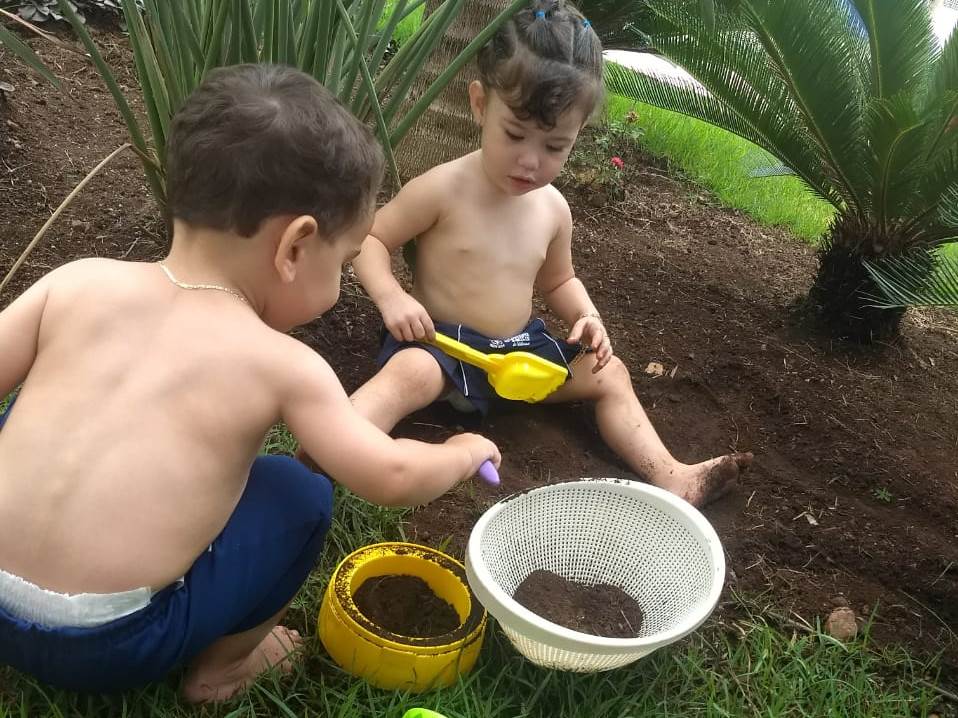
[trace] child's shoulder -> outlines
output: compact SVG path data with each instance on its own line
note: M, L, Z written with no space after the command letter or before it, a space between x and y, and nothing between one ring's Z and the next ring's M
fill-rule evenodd
M467 189L474 176L475 168L472 166L476 152L438 165L409 181L405 187L418 193L428 193L438 197L446 196L451 197L457 196Z
M538 210L549 217L557 224L561 226L572 224L572 219L571 210L568 202L560 190L553 185L550 184L543 187L535 193L535 197L538 204Z
M93 288L104 290L121 284L125 281L136 282L142 275L146 266L144 263L94 257L80 259L64 264L48 273L42 280L51 288L70 289Z

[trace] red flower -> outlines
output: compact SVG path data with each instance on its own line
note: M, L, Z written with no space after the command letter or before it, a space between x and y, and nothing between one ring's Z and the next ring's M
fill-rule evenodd
M615 156L610 159L612 165L621 170L624 168L625 164L621 157Z

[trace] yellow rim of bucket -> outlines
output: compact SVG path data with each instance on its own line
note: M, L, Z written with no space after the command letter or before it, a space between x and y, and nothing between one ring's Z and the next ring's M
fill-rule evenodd
M438 654L460 649L465 645L470 645L481 632L486 620L486 613L469 586L464 565L455 559L444 553L426 546L402 542L383 542L362 547L343 559L334 572L329 585L331 596L330 607L350 623L358 636L371 643L403 651ZM353 576L365 559L390 554L406 555L432 562L454 575L470 597L470 613L456 630L437 636L425 638L410 637L392 633L369 620L354 603L350 589Z

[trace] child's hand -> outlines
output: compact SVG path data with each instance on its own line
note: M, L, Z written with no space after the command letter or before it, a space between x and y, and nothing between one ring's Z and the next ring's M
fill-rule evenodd
M463 433L451 437L444 443L466 449L469 453L472 463L471 467L465 478L474 476L482 463L488 460L498 469L501 462L501 455L496 445L484 437L477 434Z
M595 316L582 316L574 325L567 339L570 344L579 342L585 347L590 349L596 354L596 363L592 371L596 373L606 366L613 356L613 352L609 338L601 319Z
M402 290L392 295L379 306L385 326L392 336L398 341L412 342L412 341L435 338L435 329L432 321L424 307L407 292Z

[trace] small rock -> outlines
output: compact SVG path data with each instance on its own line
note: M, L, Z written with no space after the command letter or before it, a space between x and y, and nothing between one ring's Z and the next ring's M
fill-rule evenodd
M11 93L15 91L15 87L11 83L4 81L0 81L0 92Z
M90 222L86 221L76 220L71 221L71 228L85 231L89 231L92 226Z
M712 238L711 238L707 240L708 245L713 245L713 246L718 244L718 242L716 239Z
M831 599L831 603L833 607L849 607L849 601L842 595L840 594L835 596Z
M853 639L857 636L858 628L854 611L848 607L838 607L833 610L828 617L825 624L825 629L828 634L840 641L848 641Z

